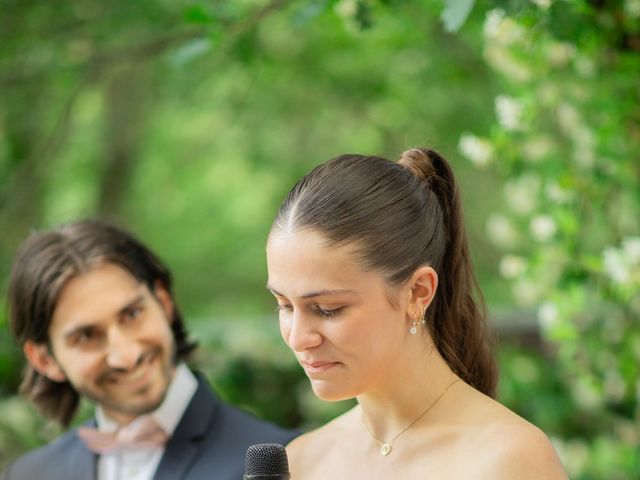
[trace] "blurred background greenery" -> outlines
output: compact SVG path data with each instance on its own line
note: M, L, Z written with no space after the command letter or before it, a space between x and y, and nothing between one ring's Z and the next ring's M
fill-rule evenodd
M284 425L312 428L350 406L319 402L279 338L273 301L265 291L264 244L275 209L294 182L314 165L343 152L370 153L393 158L410 146L433 146L450 159L460 181L476 267L500 336L501 401L540 427L552 438L572 479L640 479L640 0L241 0L140 0L136 2L0 0L0 278L7 279L15 249L31 230L83 217L104 217L129 228L161 254L177 278L177 298L201 347L196 363L226 399ZM16 395L23 360L6 329L5 280L0 308L0 465L60 433Z

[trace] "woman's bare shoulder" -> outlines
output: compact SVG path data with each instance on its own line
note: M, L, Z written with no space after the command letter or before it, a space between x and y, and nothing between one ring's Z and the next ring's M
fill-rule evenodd
M466 413L458 416L465 432L463 446L465 457L476 459L468 465L474 465L475 478L485 478L494 480L518 478L523 480L534 479L564 480L568 478L557 454L546 434L537 427L496 401L475 391L470 397L465 409Z
M517 478L523 480L533 479L546 480L564 480L568 478L560 460L548 437L538 428L522 419L521 421L507 422L496 425L488 429L482 434L485 451L480 463L481 478L496 480Z

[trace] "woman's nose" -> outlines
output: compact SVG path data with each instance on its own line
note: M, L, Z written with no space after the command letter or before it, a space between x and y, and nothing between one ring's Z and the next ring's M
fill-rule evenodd
M293 311L288 320L288 327L284 333L285 340L290 348L296 352L301 352L316 347L322 343L323 338L313 320L307 316Z

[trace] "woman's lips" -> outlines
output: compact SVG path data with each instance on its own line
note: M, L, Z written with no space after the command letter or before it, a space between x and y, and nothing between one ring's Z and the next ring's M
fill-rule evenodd
M327 361L316 361L310 362L304 361L300 361L300 362L304 369L308 374L315 373L320 373L325 372L338 365L339 365L339 362Z

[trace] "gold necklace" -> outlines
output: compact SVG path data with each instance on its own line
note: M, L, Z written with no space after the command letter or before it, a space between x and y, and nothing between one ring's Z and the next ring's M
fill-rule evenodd
M380 447L380 452L384 457L390 454L392 450L392 445L394 441L427 414L438 402L453 385L460 380L460 378L456 378L446 387L432 403L388 442L383 442L375 437L364 421L363 417L360 418L366 430L371 437Z

